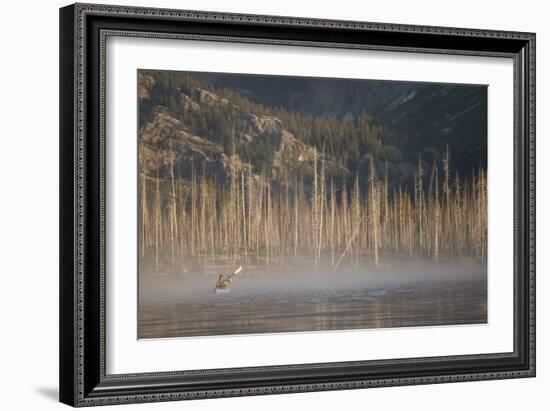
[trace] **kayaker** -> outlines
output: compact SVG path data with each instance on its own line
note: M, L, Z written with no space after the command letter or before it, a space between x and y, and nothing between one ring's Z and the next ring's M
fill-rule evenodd
M219 274L218 280L216 284L216 288L222 289L226 288L230 283L231 285L231 279L229 278L224 278L223 274Z

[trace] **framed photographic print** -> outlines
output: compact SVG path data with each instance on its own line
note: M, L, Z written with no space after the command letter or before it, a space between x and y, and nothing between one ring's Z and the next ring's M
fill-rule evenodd
M61 188L60 325L60 401L80 406L527 377L535 376L535 34L527 33L81 4L60 9L60 184Z

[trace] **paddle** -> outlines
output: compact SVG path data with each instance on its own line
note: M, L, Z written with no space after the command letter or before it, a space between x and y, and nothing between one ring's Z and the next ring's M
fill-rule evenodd
M231 274L226 278L229 279L230 279L235 275L239 274L242 270L242 266L239 267Z

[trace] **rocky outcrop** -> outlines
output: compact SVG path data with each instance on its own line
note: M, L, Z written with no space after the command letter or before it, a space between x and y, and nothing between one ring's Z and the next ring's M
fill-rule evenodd
M341 176L349 174L349 170L337 164L335 160L317 150L313 147L306 144L295 138L293 134L282 128L280 135L279 149L274 154L272 165L272 171L273 179L280 179L285 177L285 175L291 175L300 171L302 173L312 175L316 160L318 169L323 166L328 174Z
M187 95L183 93L180 94L182 108L185 110L190 110L199 111L200 109L200 105L194 101Z
M270 156L271 173L267 178L282 183L282 179L299 172L306 175L312 175L316 160L318 167L324 166L326 171L333 174L345 175L349 173L344 167L338 166L336 161L296 138L277 117L241 111L235 106L244 122L244 131L238 130L234 132L235 153L230 153L224 149L223 145L203 136L197 135L190 130L190 126L179 119L166 107L156 106L150 119L140 130L140 158L141 168L147 175L165 177L169 175L172 165L178 175L188 179L195 172L226 182L233 172L247 172L251 169L256 179L261 181L264 170L255 169L245 158L240 158L239 153L249 152L248 148L260 143L271 148L266 154ZM207 90L198 89L198 102L185 94L181 94L180 105L186 110L200 111L205 106L212 106L218 104L227 105L228 101ZM154 85L145 77L140 79L141 89L140 93L145 96L149 93L147 87ZM227 141L234 137L226 136Z
M141 100L150 99L150 90L155 84L155 80L152 76L145 74L141 72L138 72L138 99Z
M245 113L246 117L250 123L250 125L256 134L273 135L278 135L280 136L283 130L283 123L278 118L270 116L262 115L259 116L252 113Z
M175 173L180 176L189 177L194 173L204 173L210 177L228 177L231 167L242 169L248 167L239 158L232 159L225 154L222 146L202 137L195 135L187 130L182 122L172 116L162 108L157 108L151 120L140 131L140 159L141 169L150 176L155 176L158 169L159 177L165 177L169 175L171 166L175 168Z

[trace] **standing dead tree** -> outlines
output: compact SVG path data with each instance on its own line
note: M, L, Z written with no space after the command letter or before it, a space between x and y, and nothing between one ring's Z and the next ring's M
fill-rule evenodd
M165 159L158 159L156 167L148 173L143 170L140 175L139 254L142 261L149 261L155 272L179 269L198 261L205 267L240 263L255 264L282 264L290 260L309 260L317 267L324 263L336 270L346 261L356 265L371 264L377 266L386 255L418 255L432 259L474 257L483 262L487 259L487 176L483 169L476 170L469 178L461 178L457 173L451 183L450 153L446 152L444 159L433 162L425 189L425 165L420 156L410 193L401 186L391 188L386 165L380 172L373 157L368 160L368 171L363 181L357 173L352 181L334 178L328 168L324 153L313 153L311 174L283 175L282 180L276 181L267 169L256 175L247 163L242 163L235 154L228 160L229 175L225 181L208 174L204 162L199 169L191 162L187 178L182 176L176 166L176 152L170 144Z

